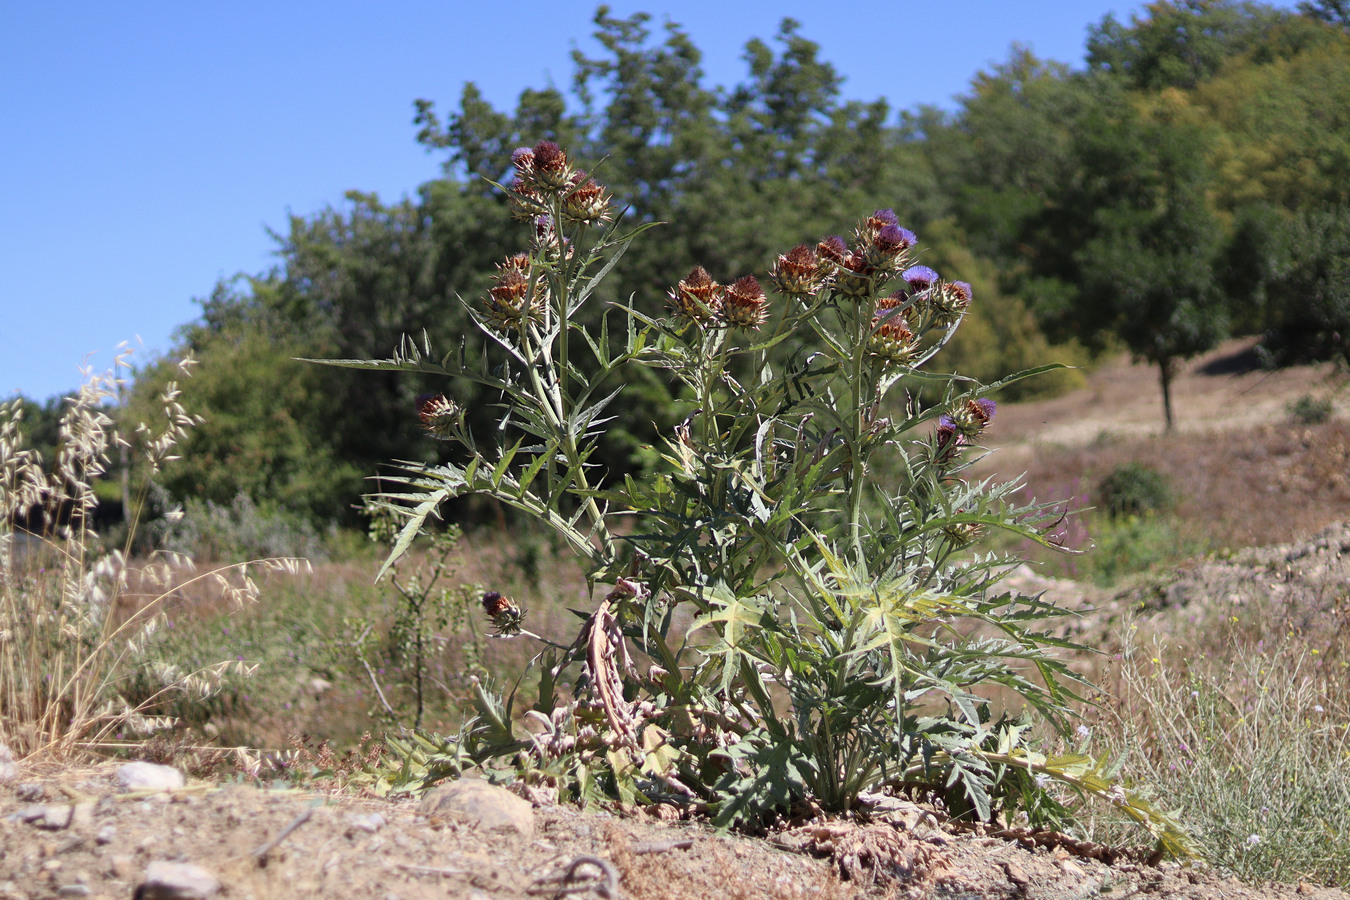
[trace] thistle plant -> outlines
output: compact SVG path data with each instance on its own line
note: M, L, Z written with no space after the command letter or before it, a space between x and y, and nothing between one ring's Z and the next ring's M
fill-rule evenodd
M848 811L864 790L926 790L985 820L1035 794L1043 811L1046 778L1111 798L1175 850L1181 846L1169 820L1105 778L1095 760L1046 757L1029 746L1030 718L1065 732L1084 683L1054 653L1065 644L1042 630L1059 609L998 587L1017 560L978 552L980 538L994 528L1048 545L1059 510L1012 501L1017 485L969 480L966 471L996 413L992 386L928 369L964 319L973 299L969 284L946 280L914 259L917 239L888 208L862 218L849 238L834 236L787 250L773 261L765 282L749 274L722 284L699 265L669 290L664 316L612 301L593 331L578 325L580 309L601 299L604 278L648 224L624 233L603 188L548 141L514 153L515 180L502 187L528 231L528 247L503 262L486 299L465 303L496 357L472 369L463 348L437 358L426 343L406 338L390 360L328 360L336 365L412 371L475 381L500 395L498 427L491 435L471 432L462 410L444 396L423 404L423 422L459 454L454 464L406 464L397 489L376 498L407 516L385 568L391 566L448 499L484 493L552 528L586 567L596 601L576 636L538 656L541 684L522 773L568 794L640 802L666 797L712 813L722 825L755 825L804 801ZM664 437L660 468L639 477L613 478L590 462L631 366L664 372L685 402L687 416ZM480 717L502 734L504 753L522 746L488 696L480 695ZM447 742L441 772L463 769L466 740ZM562 699L553 688L569 667L579 668L574 696ZM494 756L480 736L471 742L475 761Z

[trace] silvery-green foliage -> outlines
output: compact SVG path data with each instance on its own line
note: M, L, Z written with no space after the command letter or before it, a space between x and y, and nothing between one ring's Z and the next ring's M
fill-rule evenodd
M546 680L522 773L584 799L599 790L628 803L665 796L710 811L722 825L756 825L804 800L846 811L864 790L922 785L983 820L1043 793L1035 776L1060 778L1079 762L1049 759L1030 748L1025 724L991 708L996 693L1062 733L1083 683L1054 653L1064 643L1044 631L1060 609L1001 587L1001 578L1021 560L978 553L980 536L995 528L1049 544L1062 511L1014 501L1015 485L971 480L966 467L996 408L989 395L1032 370L991 386L935 370L931 363L959 327L972 299L968 284L946 281L908 257L917 240L885 209L863 218L849 241L834 237L787 251L772 265L773 300L748 276L723 286L697 266L669 292L668 316L653 316L603 293L603 280L646 224L623 235L624 218L589 203L585 220L571 213L584 186L594 201L596 186L546 141L516 154L516 179L505 190L531 232L528 252L504 261L488 299L468 305L492 354L434 353L425 341L406 339L390 360L328 362L364 368L409 370L475 381L500 393L500 426L494 434L472 433L451 400L432 397L420 410L427 429L459 446L460 464L403 463L402 488L375 498L407 516L388 567L450 498L482 492L549 525L585 564L591 583L612 585L557 663L539 666ZM588 461L608 423L605 412L633 367L655 368L677 383L688 414L658 449L665 464L648 478L609 480ZM552 696L551 681L574 662L590 691L567 703ZM1171 821L1118 790L1154 835L1180 849ZM581 303L611 302L597 334L573 322ZM1078 779L1073 788L1104 795L1118 786Z

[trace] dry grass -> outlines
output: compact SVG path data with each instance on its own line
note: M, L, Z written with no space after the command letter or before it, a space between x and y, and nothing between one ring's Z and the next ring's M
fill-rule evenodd
M0 740L21 756L68 755L77 750L102 745L120 731L147 734L166 725L154 716L155 705L167 694L208 695L227 673L242 667L230 658L191 668L155 664L147 652L188 561L174 554L128 566L122 551L104 549L90 523L97 503L93 482L109 469L109 453L118 446L136 450L147 479L154 476L195 421L178 405L176 385L170 384L162 398L162 419L140 424L130 436L118 431L106 408L119 397L128 354L124 352L106 375L89 374L79 394L69 400L61 420L57 454L48 470L35 452L24 447L18 425L23 413L21 400L0 406ZM253 602L259 591L247 574L251 564L245 563L185 577L189 584L211 584L234 604ZM141 701L129 701L124 686L138 672L154 686ZM297 560L267 560L261 566L296 570ZM16 522L40 522L38 534L21 531ZM133 512L128 532L134 534L139 513Z

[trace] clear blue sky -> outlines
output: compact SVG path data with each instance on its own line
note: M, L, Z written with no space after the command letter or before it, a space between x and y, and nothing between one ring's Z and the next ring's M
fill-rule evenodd
M169 351L175 329L199 315L196 303L223 276L264 271L275 262L268 227L284 231L289 212L308 216L357 188L393 201L439 173L440 158L426 154L414 141L412 100L430 97L443 111L454 106L465 81L475 81L498 108L511 108L522 88L570 85L572 47L594 53L591 3L529 0L502 2L218 2L7 1L0 12L0 397L17 391L39 399L74 388L82 359L106 369L119 342L141 339L148 353ZM1110 12L1125 21L1144 4L1117 0L952 0L948 3L723 0L653 4L615 1L614 14L652 11L656 27L667 19L683 24L703 53L708 84L733 84L746 76L740 50L751 36L770 40L783 16L795 17L845 78L844 97L866 100L884 96L897 111L927 102L950 108L976 72L1006 59L1012 42L1027 44L1040 56L1081 67L1087 28Z

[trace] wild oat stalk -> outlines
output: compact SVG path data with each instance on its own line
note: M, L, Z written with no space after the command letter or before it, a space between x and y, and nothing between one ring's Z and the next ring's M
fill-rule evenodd
M157 554L132 566L123 550L104 550L92 524L98 500L93 484L109 470L109 450L120 445L140 451L147 480L173 459L176 446L198 420L181 408L177 383L171 383L161 398L162 420L138 424L131 439L119 431L108 411L124 385L117 373L128 368L129 351L123 350L107 374L85 373L85 384L67 403L61 419L56 456L48 472L36 451L24 447L19 426L24 412L20 399L0 405L0 738L23 756L41 753L67 754L78 747L96 746L118 732L148 733L168 724L153 711L165 693L182 691L201 696L213 691L227 671L246 669L241 662L224 662L193 672L163 669L155 673L160 690L142 703L130 705L118 690L135 667L147 664L145 650L161 623L163 608L176 589L195 582L210 582L236 603L252 602L259 596L249 568L296 570L307 563L288 559L261 560L193 574L190 561L178 554ZM144 505L145 489L129 514L128 549ZM186 377L192 361L187 358L179 366Z
M1066 764L1030 761L1027 729L991 711L998 691L1057 729L1066 729L1081 681L1056 656L1044 624L1061 611L997 587L1016 560L972 552L987 529L1004 529L1046 545L1062 514L1046 506L1011 503L1016 486L966 480L969 453L995 416L994 386L925 369L957 330L972 301L970 285L943 279L911 258L917 239L886 209L863 218L850 240L835 236L781 254L769 272L777 302L748 274L724 286L699 266L669 292L668 316L654 317L616 303L595 334L577 325L577 314L643 227L622 236L610 220L606 192L548 141L514 153L515 179L505 191L531 233L528 250L504 261L481 309L468 305L496 359L471 369L463 349L437 359L426 344L406 339L392 359L327 361L360 368L407 370L475 381L500 394L500 424L493 434L473 434L453 401L432 397L420 410L429 431L455 444L462 464L404 463L403 487L376 498L403 511L407 523L385 566L395 561L447 499L483 492L550 525L583 562L592 582L610 585L565 653L545 659L526 776L577 796L639 802L661 793L714 812L721 825L751 825L804 799L847 811L862 791L886 785L941 792L954 807L986 820L1037 791L1034 780L1007 777L1028 767L1105 797L1115 787ZM663 468L644 478L608 479L591 461L626 370L635 365L663 371L685 399L689 416L666 436ZM590 690L568 703L553 697L552 682L573 662ZM510 605L495 601L485 607L500 631L519 629ZM1160 837L1171 824L1146 810L1145 821ZM505 722L505 708L482 703L479 715ZM508 726L502 746L518 749Z

